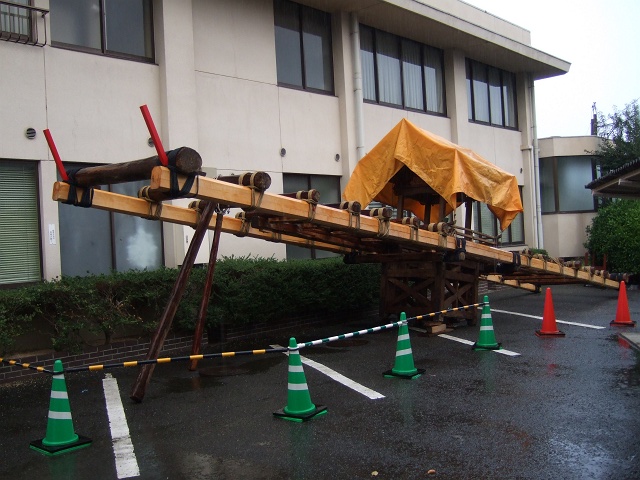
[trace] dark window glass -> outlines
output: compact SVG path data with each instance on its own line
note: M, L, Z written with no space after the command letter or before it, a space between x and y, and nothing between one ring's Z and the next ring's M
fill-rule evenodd
M496 236L501 235L498 239L498 246L515 245L524 243L524 219L522 214L518 214L512 221L508 228L501 232L499 228L499 222L496 216L491 212L486 204L478 202L474 202L474 218L475 230L491 236ZM522 197L522 189L520 186L520 194Z
M60 46L73 47L116 56L153 60L153 37L152 0L53 0L50 4L51 32L52 44Z
M384 32L376 32L376 45L377 53L376 58L378 73L379 101L382 103L402 105L402 95L400 58L398 37Z
M329 92L333 92L333 76L331 34L331 16L327 13L285 0L274 0L274 13L277 73L278 83L282 85Z
M162 223L128 215L93 209L86 209L60 203L58 207L60 223L60 243L62 275L77 276L107 274L113 271L144 270L153 270L161 267L163 263ZM144 181L112 185L109 189L115 193L136 197L139 188L145 185Z
M283 185L284 193L290 193L314 189L320 191L322 203L335 203L340 202L340 177L334 176L295 174L283 174ZM315 259L333 257L338 255L331 252L314 248L306 248L293 245L286 245L287 259Z
M422 70L422 60L420 44L403 38L402 43L402 72L405 107L415 109L424 110L424 101Z
M374 57L375 53L374 42L374 33L372 29L360 25L360 37L361 59L361 63L363 83L363 99L376 102L377 98L376 91L375 61Z
M360 24L360 49L362 69L363 98L368 101L384 104L396 105L403 108L444 115L445 111L444 68L442 51L436 48L421 44L414 41L368 27Z
M511 73L468 59L466 65L466 72L468 103L468 117L470 121L484 123L502 127L517 128L517 116L515 82L515 75Z
M107 51L122 53L143 57L152 57L152 49L151 28L140 28L151 24L151 6L149 2L137 0L105 0L105 10L106 30L105 39Z

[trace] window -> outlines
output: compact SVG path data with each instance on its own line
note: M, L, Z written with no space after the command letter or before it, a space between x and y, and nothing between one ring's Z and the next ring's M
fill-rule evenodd
M595 179L595 165L591 157L583 156L567 156L565 157L549 157L540 159L540 188L542 213L590 212L595 210L595 201L590 191L584 186Z
M29 40L31 36L31 14L28 9L6 4L0 3L0 39L16 41L17 42L25 42ZM30 5L30 0L11 0L13 4Z
M52 44L107 55L153 61L152 0L55 0L50 3Z
M491 212L486 204L479 202L474 202L474 216L475 230L493 236L501 235L498 241L498 245L502 246L524 244L524 220L522 214L517 215L506 230L500 232L499 227L499 222L496 216ZM522 197L522 190L520 187L520 194Z
M470 121L508 128L517 128L516 88L515 75L511 73L471 60L467 59L466 68L468 111Z
M396 106L407 109L445 115L444 74L443 53L439 49L362 25L360 25L360 42L364 101Z
M330 14L285 0L274 0L274 11L277 73L278 84L310 90L333 93L334 86L333 81L332 51L331 38L331 18Z
M283 185L284 193L289 193L314 189L318 190L321 195L321 203L337 203L341 201L340 190L340 177L334 176L313 175L299 174L283 174ZM337 255L329 251L304 248L293 245L286 245L287 259L313 259L333 257Z
M137 217L89 208L85 208L59 203L60 240L62 275L81 276L101 274L107 274L113 271L142 270L152 270L161 267L163 263L162 228L160 222L145 219ZM114 185L110 186L110 191L130 196L137 196L137 190L146 183L141 181Z
M2 160L0 164L0 285L17 284L41 281L40 237L39 224L37 168L36 163L28 162L8 161Z

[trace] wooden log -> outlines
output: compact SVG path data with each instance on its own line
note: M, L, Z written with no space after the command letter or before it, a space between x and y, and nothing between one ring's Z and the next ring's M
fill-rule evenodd
M223 176L219 176L217 179L221 181L238 185L251 187L261 191L267 190L271 184L271 178L268 173L261 171L255 172L246 172L239 175Z
M150 179L153 168L161 164L158 155L144 159L121 163L91 167L82 168L74 172L69 172L69 176L73 179L73 183L83 187L122 183ZM179 173L188 175L200 171L202 164L202 160L198 152L188 147L180 147L180 148L166 152L169 159L169 164L174 166Z
M324 204L324 206L345 210L349 211L350 213L359 214L362 210L360 202L356 201L344 201L339 203L332 203Z
M210 201L204 208L201 218L197 226L183 263L168 299L165 309L159 321L157 329L151 341L149 349L145 358L148 360L158 358L187 284L193 266L201 244L215 210L216 205ZM144 364L141 369L134 384L130 398L139 404L143 399L154 368L156 364Z
M280 195L288 198L291 198L303 200L308 200L317 203L320 201L320 193L317 189L313 189L306 191L301 191L289 193L284 193Z

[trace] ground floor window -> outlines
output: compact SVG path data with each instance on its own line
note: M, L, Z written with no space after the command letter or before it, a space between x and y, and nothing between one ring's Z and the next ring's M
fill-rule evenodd
M42 277L41 268L40 235L39 223L37 167L36 162L6 161L2 160L0 164L0 285L28 283L40 281Z
M340 194L340 177L336 176L315 175L301 174L283 174L283 185L284 193L289 193L314 189L318 190L321 194L320 203L337 203L341 201ZM309 249L292 245L286 245L287 259L312 259L333 257L338 255L327 251L313 248Z
M486 204L479 202L474 202L474 229L487 235L496 236L501 235L498 239L498 246L519 245L524 243L524 219L522 213L518 214L506 230L501 232L499 228L499 222L496 216L491 212ZM521 189L520 193L522 197Z
M62 275L81 276L101 274L107 274L113 271L144 270L153 270L163 266L162 223L138 217L99 210L91 208L83 208L60 203L59 208ZM112 192L136 197L139 188L149 182L140 181L107 186Z

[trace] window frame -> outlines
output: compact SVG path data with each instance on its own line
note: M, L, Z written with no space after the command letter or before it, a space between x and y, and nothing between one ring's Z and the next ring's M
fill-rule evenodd
M277 77L276 79L278 86L288 88L322 94L329 95L335 95L335 72L333 58L333 39L332 16L330 13L289 0L274 0L273 4L274 12L274 30L275 28L275 14L278 3L288 3L297 7L298 33L298 44L300 55L301 85L293 84L281 81ZM304 23L305 12L313 11L318 12L326 17L329 30L328 33L329 44L328 49L330 53L329 71L328 73L331 80L331 88L328 90L308 86L306 62L305 64ZM276 53L276 76L277 76L277 68L278 46L276 41L275 47Z
M96 275L105 274L111 272L124 272L136 270L135 268L130 268L126 269L118 266L118 261L120 257L117 243L119 238L118 233L117 216L121 215L127 219L131 219L135 220L138 217L133 217L113 211L90 209L85 209L89 212L99 215L107 214L108 218L105 224L108 223L108 232L103 233L109 237L109 272L97 271L87 271L86 275ZM165 258L164 249L165 245L164 236L164 222L159 221L160 255L160 265L156 268L162 268L165 264ZM69 163L69 170L77 170L84 168L102 165L103 164L75 163ZM100 186L103 190L116 193L114 187L126 185L127 184L106 184ZM61 224L63 219L60 213L60 208L76 209L80 207L58 203L58 213ZM65 262L62 257L66 253L61 243L60 248L60 254L61 268L65 268ZM63 226L59 225L59 242L64 242ZM143 217L140 220L154 221ZM71 275L63 271L61 275ZM58 181L61 181L61 179L58 172Z
M466 58L465 64L468 102L468 118L469 122L499 128L501 128L518 131L517 79L514 73L494 67L472 59ZM482 74L486 88L486 106L489 119L487 121L477 118L476 107L477 96L481 93L476 91L475 82L478 74ZM491 74L497 73L500 81L499 89L500 99L500 112L501 120L499 123L492 118L493 107L492 103ZM513 103L510 105L507 93L508 88L513 88ZM513 116L513 125L507 125L508 120Z
M153 0L142 0L148 2L150 19L149 24L150 46L151 54L149 57L111 50L107 49L107 20L105 0L98 0L100 11L100 20L99 24L100 32L100 48L94 48L81 45L54 40L54 35L52 30L51 35L51 46L54 47L107 57L136 61L143 63L155 63L155 45L154 22L154 13ZM50 8L51 15L55 15L55 8Z
M341 180L341 176L332 175L314 174L291 172L283 172L283 188L284 190L285 179L286 175L291 177L295 176L302 180L306 176L307 190L314 189L312 179L320 177L326 179L330 178L335 179L338 193L338 198L333 200L340 202ZM294 245L286 245L287 252L286 255L289 261L289 254L288 249L292 247L309 251L311 260L317 260L323 258L333 257L338 255L326 250L316 249L315 247L307 248ZM318 258L317 250L321 250L324 255L320 258ZM332 199L323 199L324 203L332 203ZM290 259L299 259L295 256ZM285 191L282 193L294 193Z
M375 100L363 96L363 102L373 104L443 117L447 116L444 58L444 51L439 48L419 42L415 40L397 35L362 24L359 25L360 37L365 32L371 36L373 64L374 86ZM378 34L384 34L395 40L399 63L399 74L401 103L399 104L381 101L380 86L380 74L378 56L379 52L378 45ZM421 109L407 106L404 64L404 51L403 46L405 42L419 46L422 105ZM427 95L427 86L425 72L425 68L430 66L425 64L426 52L430 50L438 54L441 74L440 79L442 90L442 99L436 98L435 104L442 104L442 112L427 109L431 102ZM366 78L363 73L362 80L364 84ZM359 53L362 57L362 46ZM363 94L366 90L363 84Z
M491 217L491 234L483 230L482 220L479 209L482 208L483 203L478 201L474 201L473 208L473 213L475 222L474 226L477 231L497 238L498 248L512 246L525 245L524 213L522 212L517 215L507 229L500 231L498 218L491 211L487 209ZM522 223L522 241L513 241L513 223L518 217ZM523 187L519 186L520 197L522 198L522 193ZM506 236L507 240L503 240Z
M553 187L554 205L553 211L541 211L541 215L569 214L590 213L597 212L599 203L597 197L592 196L593 205L593 209L583 210L561 210L560 207L559 181L558 172L558 159L562 157L555 156L551 157L540 158L540 163L550 161L552 162ZM592 181L597 178L597 166L595 158L590 157L591 164ZM580 155L571 155L568 157L573 157L580 158ZM542 183L539 188L542 190Z

